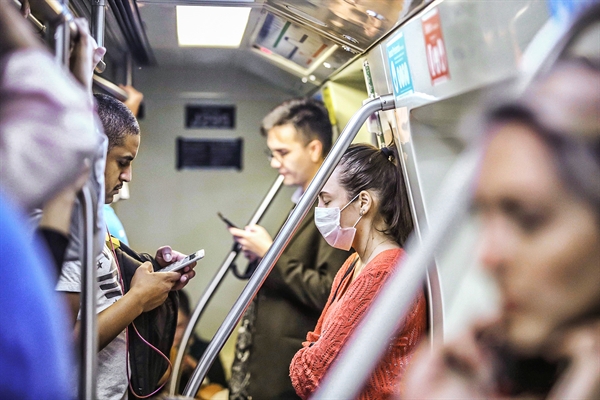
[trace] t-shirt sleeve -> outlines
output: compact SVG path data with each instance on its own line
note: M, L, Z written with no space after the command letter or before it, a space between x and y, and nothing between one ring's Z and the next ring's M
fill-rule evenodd
M77 261L68 261L63 263L61 271L56 287L56 291L66 292L81 293L81 264Z

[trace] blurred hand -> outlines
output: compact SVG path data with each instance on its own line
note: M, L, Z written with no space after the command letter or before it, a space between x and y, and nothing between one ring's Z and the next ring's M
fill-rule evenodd
M91 95L92 89L93 71L106 52L105 47L98 47L96 42L90 33L88 23L85 18L76 18L74 21L78 29L78 37L71 52L70 59L70 68L73 75L84 87Z
M185 354L183 359L182 362L182 371L187 372L192 372L196 369L198 362L195 358L188 354Z
M170 246L161 246L157 251L155 257L156 260L162 268L167 266L186 257L186 255L177 251L173 250ZM194 267L198 264L194 262L175 273L180 275L176 283L171 290L179 290L183 288L195 275Z
M120 85L118 86L127 93L128 97L124 102L124 103L131 111L136 117L138 116L139 108L143 100L144 96L140 91L136 90L133 86L129 85Z
M150 311L164 303L169 293L173 288L175 284L180 278L179 272L154 272L151 262L146 262L138 267L131 281L131 287L129 292L135 295L142 306L144 312Z
M229 232L233 235L235 239L241 246L245 256L251 261L254 259L263 257L271 246L273 241L270 235L262 226L256 225L250 225L243 230L235 228L228 228Z
M20 10L21 14L24 18L28 18L31 12L30 3L29 5L29 0L21 0L21 8Z
M568 368L550 394L548 399L585 399L600 398L600 371L599 366L600 344L600 321L595 320L566 329L561 332L556 332L548 342L552 344L547 351L549 356L555 359L566 359L570 360Z
M496 389L493 357L481 344L477 343L475 335L476 330L472 329L458 339L442 347L432 351L428 342L422 344L413 358L404 379L406 387L403 398L426 398L430 399L471 398L495 398Z

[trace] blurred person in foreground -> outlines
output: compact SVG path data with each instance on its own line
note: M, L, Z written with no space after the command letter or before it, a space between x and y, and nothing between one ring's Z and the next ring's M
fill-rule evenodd
M514 398L599 399L600 393L600 70L581 59L558 63L550 73L534 83L519 101L499 106L489 112L485 132L486 147L475 190L474 211L481 221L480 261L496 280L501 296L501 308L497 317L474 325L458 340L429 354L425 349L408 373L406 398Z

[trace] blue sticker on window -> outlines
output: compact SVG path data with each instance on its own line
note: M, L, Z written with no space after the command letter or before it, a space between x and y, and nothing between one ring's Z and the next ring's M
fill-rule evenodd
M413 86L406 49L404 36L403 32L401 32L389 41L386 47L388 59L393 85L393 90L396 100L403 95L414 92Z
M548 2L551 14L554 18L561 20L569 20L574 17L593 4L599 2L596 0L548 0Z

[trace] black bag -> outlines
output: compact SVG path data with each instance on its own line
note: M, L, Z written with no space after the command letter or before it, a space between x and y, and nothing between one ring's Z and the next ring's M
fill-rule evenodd
M171 291L166 301L160 306L151 311L142 313L127 327L129 340L129 356L131 384L128 391L136 397L147 396L158 388L158 384L169 366L168 361L140 339L137 332L147 341L163 353L168 359L172 347L177 324L178 304L178 295L177 291ZM144 253L137 253L121 242L115 249L116 256L123 275L124 291L128 292L132 278L137 268L143 263L147 261L151 262L155 271L162 269L153 257ZM136 332L132 325L138 328Z

